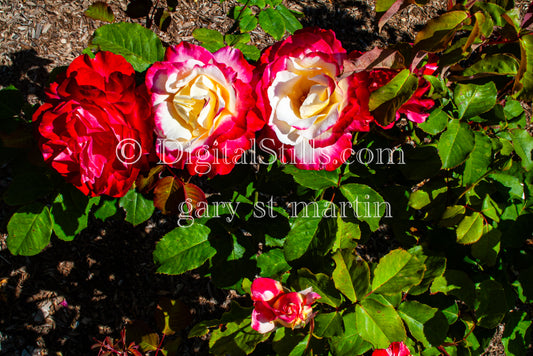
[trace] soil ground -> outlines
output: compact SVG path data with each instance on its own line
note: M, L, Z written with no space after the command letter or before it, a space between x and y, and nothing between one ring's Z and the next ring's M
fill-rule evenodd
M89 355L94 338L101 340L107 335L118 337L120 330L131 320L141 320L153 325L153 314L161 297L180 299L189 309L194 322L219 317L232 299L240 298L235 292L218 290L209 280L192 273L176 276L157 275L152 259L152 250L161 236L175 227L172 220L158 214L137 229L120 219L103 223L91 219L88 228L72 242L53 241L45 251L34 257L11 256L5 245L7 218L14 209L0 202L0 355ZM0 0L0 88L12 84L21 90L31 104L41 103L52 68L67 65L87 47L94 30L104 24L83 15L93 0L67 1L43 0ZM398 13L378 34L373 1L329 0L284 1L287 6L303 13L302 23L306 26L314 25L335 30L346 49L362 51L400 41L412 41L417 30L431 18L443 11L446 1L431 1L424 7L411 6ZM128 9L128 0L109 0L117 21L137 22L151 27L167 45L193 40L192 30L205 27L226 33L234 22L226 15L234 5L236 1L180 0L166 31L161 31L148 20L153 14L136 14ZM196 338L182 342L179 355L207 354L206 341ZM251 32L253 43L261 49L273 43L273 39L258 29ZM0 193L10 183L9 171L0 167ZM503 355L497 334L486 353L494 355ZM153 9L166 6L165 0L153 0ZM521 10L527 3L523 1L518 3Z

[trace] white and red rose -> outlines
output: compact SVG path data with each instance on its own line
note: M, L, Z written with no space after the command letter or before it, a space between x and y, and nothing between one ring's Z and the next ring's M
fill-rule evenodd
M91 196L108 195L114 197L123 196L130 189L140 170L146 167L148 154L153 150L153 123L147 94L144 86L136 87L134 68L122 57L109 52L98 52L92 60L88 55L79 56L71 63L66 72L59 76L58 81L51 84L46 93L47 97L46 102L37 110L33 116L38 134L38 143L46 162L85 194ZM120 148L122 142L129 143Z
M346 51L335 37L334 31L315 28L306 28L269 48L263 53L257 71L258 82L256 88L258 108L266 122L265 130L262 135L263 144L276 150L282 162L295 164L297 168L315 170L334 170L349 158L352 145L352 131L369 131L369 124L373 119L368 110L369 93L366 82L367 73L356 73L346 77L341 77L343 73L343 62L346 57Z
M147 71L146 84L151 95L155 121L155 130L157 138L156 151L162 162L180 169L187 168L190 174L206 175L210 176L229 173L243 153L251 147L251 140L264 123L250 110L254 105L251 83L253 78L253 68L244 58L239 50L228 47L212 53L197 45L182 42L179 45L167 48L164 62L157 62Z
M280 282L269 278L258 278L253 281L251 288L251 296L254 303L254 309L252 313L252 328L261 333L266 333L272 331L278 324L286 327L295 328L304 327L313 316L312 303L321 297L310 288L299 292L286 292L283 288Z

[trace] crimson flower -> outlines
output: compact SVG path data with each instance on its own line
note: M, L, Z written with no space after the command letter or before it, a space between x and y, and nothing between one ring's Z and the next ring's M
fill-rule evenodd
M94 58L84 55L77 57L70 65L65 74L59 76L59 80L51 84L46 93L47 97L46 102L37 110L33 116L39 138L38 143L44 159L48 163L68 181L73 184L86 195L97 196L105 194L114 197L121 197L131 188L141 169L146 168L149 154L153 146L153 122L146 89L142 86L136 87L134 68L121 56L106 51L96 53Z

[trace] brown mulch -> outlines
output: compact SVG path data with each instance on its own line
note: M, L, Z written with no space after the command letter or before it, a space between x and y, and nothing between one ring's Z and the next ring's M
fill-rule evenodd
M153 325L153 314L160 297L179 299L188 306L194 322L218 317L236 295L213 286L210 280L193 273L176 276L158 275L152 259L152 250L161 236L176 226L171 220L156 214L150 221L136 228L119 219L103 223L91 219L89 227L72 242L63 242L53 238L51 245L41 254L31 257L11 256L5 245L7 220L0 222L0 355L88 355L95 338L102 340L105 335L118 336L120 331L130 320L142 320ZM0 0L0 88L13 84L22 91L31 104L40 103L52 69L67 65L87 47L94 30L104 23L85 17L83 13L94 0L67 1L47 0ZM401 11L378 34L373 1L333 0L285 1L287 6L304 13L302 24L334 29L347 50L368 50L377 45L413 40L415 34L428 19L443 11L446 1L430 1L428 6L422 8L411 6ZM192 31L203 26L226 33L234 23L227 15L236 1L180 0L167 31L160 31L153 23L152 28L167 45L193 40ZM110 0L117 21L137 22L146 25L147 17L133 18L127 14L128 0ZM205 341L193 339L185 341L180 351L181 355L208 353ZM258 29L251 32L253 43L262 49L273 43L273 39ZM1 191L9 182L9 175L1 166L0 181ZM501 345L496 342L491 354L502 355ZM166 0L153 0L162 8Z

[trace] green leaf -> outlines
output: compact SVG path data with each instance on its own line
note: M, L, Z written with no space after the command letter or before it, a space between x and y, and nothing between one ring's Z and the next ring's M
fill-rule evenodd
M427 290L435 278L442 276L445 271L446 267L446 258L439 256L427 256L423 262L426 268L422 281L417 285L413 286L408 293L414 295L419 295L427 291ZM424 257L416 255L420 260Z
M328 337L339 336L343 334L343 319L339 312L332 312L330 313L320 313L314 318L315 324L314 334L318 337Z
M400 72L390 81L370 94L369 108L378 123L382 126L387 126L396 120L396 113L401 106L411 97L418 87L418 78L407 69L405 69Z
M498 229L492 229L487 233L483 234L481 238L476 242L472 246L472 256L478 259L483 263L489 266L494 266L497 260L497 257L500 251L500 242L502 234Z
M516 77L513 90L517 99L528 101L533 100L533 35L530 34L521 36L519 40L521 52L521 58L519 70Z
M261 54L261 53L258 48L252 45L249 45L241 43L238 43L234 45L234 47L240 50L243 54L246 59L250 61L255 61L259 59Z
M220 325L221 321L217 319L213 319L215 320L204 320L194 325L194 326L190 331L188 335L188 338L196 337L200 337L208 334L209 332L209 328L214 327Z
M519 101L513 100L507 100L505 104L504 111L505 117L507 120L511 120L523 114L524 110L521 105Z
M512 198L523 199L524 192L524 188L523 183L520 178L510 174L499 172L494 172L489 175L490 179L491 178L505 187L509 188L508 195Z
M507 54L493 54L485 57L478 61L468 68L463 71L462 75L466 77L473 76L479 77L490 75L516 75L518 71L519 65L518 61L512 56Z
M495 201L487 194L484 199L483 202L481 213L485 216L497 222L501 221L500 220L500 215L501 215L503 211Z
M464 271L450 269L445 272L443 276L437 277L432 284L430 290L432 294L441 292L447 295L453 295L459 298L472 307L474 303L475 293L475 287L472 281Z
M401 318L393 307L381 296L373 294L360 302L356 307L356 326L361 337L365 340L370 343L376 348L387 348L392 342L399 341L404 341L407 337Z
M226 46L225 45L225 44L217 42L204 42L200 45L209 51L213 53Z
M90 202L89 198L82 193L77 189L73 187L69 187L57 195L50 210L54 220L54 225L53 229L58 238L65 241L72 241L78 233L87 227L88 221L88 216L91 208L95 201Z
M248 32L253 30L257 27L258 21L257 17L253 14L252 10L248 7L243 12L239 21L239 27L242 33L243 32Z
M111 8L107 3L98 1L89 6L89 8L83 13L87 16L93 19L108 22L110 23L114 21L115 17Z
M114 216L117 212L117 199L107 200L109 199L105 199L101 198L99 206L95 209L94 216L99 219L103 221L104 221L108 218Z
M142 350L146 352L159 350L158 349L159 343L159 336L157 333L153 332L154 333L150 333L142 335L141 342L139 342L139 346L143 349Z
M431 198L429 194L429 193L424 190L418 190L413 192L409 195L409 199L408 203L409 207L413 208L414 209L419 210L425 207L431 203Z
M302 343L307 343L309 340L310 333L305 333L297 329L293 330L286 328L279 328L275 331L275 335L273 339L273 348L277 355L288 355L300 356L302 355L293 355L306 351L302 347Z
M160 40L154 32L138 24L130 23L118 23L116 24L109 24L96 29L91 43L96 46L102 51L109 51L122 56L130 63L137 72L143 72L156 61L162 61L164 56L164 49Z
M363 298L368 293L370 285L370 270L367 263L365 261L348 250L343 251L341 250L332 256L336 266L333 272L332 277L336 287L342 293L350 300L355 303Z
M361 237L361 232L360 228L355 219L349 217L343 218L340 210L337 219L337 229L334 243L332 249L333 252L342 249L354 248L357 246L357 242Z
M483 85L469 84L458 84L454 91L454 102L458 109L459 118L467 120L492 109L496 103L497 93L497 89L494 82L489 82Z
M301 29L302 25L292 12L283 5L279 5L277 6L276 7L276 11L280 14L284 21L286 30L290 33L292 34L297 30Z
M474 24L466 41L462 48L464 53L471 51L472 46L475 42L476 44L481 43L483 38L489 37L493 30L493 23L490 17L485 15L483 12L480 11L473 14L471 18L474 22Z
M316 170L305 170L299 169L292 165L285 165L283 169L284 172L293 176L294 180L299 184L305 187L315 190L320 190L326 188L337 186L340 174L339 170L334 171Z
M282 3L283 0L266 0L266 3L269 5L274 8L278 5Z
M227 34L224 36L224 40L228 46L234 46L238 44L245 44L251 41L251 35L247 33L243 33L245 34L240 34L236 35L232 34Z
M158 243L153 254L155 261L161 265L156 271L160 273L176 275L201 266L206 260L216 255L216 251L211 245L208 240L210 229L203 225L195 224L189 227L176 228L165 235Z
M308 347L310 338L312 336L308 333L304 338L293 347L291 352L287 355L290 356L302 356L306 355L306 351Z
M285 259L284 254L282 249L274 249L262 254L257 257L257 267L261 269L261 277L271 277L290 270L290 267L287 263Z
M50 241L52 231L53 223L49 208L40 203L33 203L19 208L12 216L7 226L8 235L7 242L7 247L13 255L19 255L30 256L38 254L43 249L47 246Z
M462 220L465 214L466 210L465 206L461 205L455 205L451 206L447 206L439 222L439 226L450 227L454 226Z
M473 184L487 172L492 159L492 146L490 138L482 132L477 131L473 133L475 138L474 148L466 161L463 176L463 182L464 186Z
M471 244L479 240L483 234L484 230L484 222L483 217L479 212L474 212L472 215L464 217L463 219L459 224L456 230L457 242L463 244Z
M209 342L210 352L217 355L224 355L229 354L233 356L243 356L252 353L259 343L267 339L270 335L270 333L261 334L251 328L251 323L250 319L246 319L240 322L232 322L227 324L225 330L217 329L212 332Z
M531 340L531 327L532 321L527 312L523 311L511 311L505 321L505 326L501 341L504 346L506 355L527 355L527 351L526 348L528 344L528 340Z
M381 195L368 186L363 184L349 183L350 184L345 184L340 187L342 193L348 200L348 202L354 213L356 218L367 223L372 231L376 231L379 227L379 222L384 215L390 218L390 206L387 201L386 203Z
M425 122L419 123L417 126L425 132L432 135L436 135L441 132L445 129L449 119L448 115L443 111L439 108L435 108L437 109L433 110Z
M356 313L352 311L343 313L343 322L345 331L344 335L329 338L329 344L334 351L334 355L363 355L367 351L372 348L372 345L364 340L359 335L359 331L356 326Z
M261 9L265 8L266 6L267 5L265 0L250 0L249 5L253 5L257 6Z
M375 11L379 13L384 12L385 12L390 9L390 7L397 1L395 0L376 0Z
M447 334L449 325L445 316L437 308L433 308L425 304L414 301L406 301L401 303L398 312L400 316L405 322L411 334L426 347L437 346L444 342Z
M443 14L436 18L429 20L422 30L418 32L414 43L416 48L430 52L436 52L447 48L448 44L452 39L456 31L460 28L462 23L469 17L469 13L465 11L451 11Z
M315 292L322 296L317 302L326 304L335 307L339 306L341 303L341 296L335 288L333 280L325 274L321 273L313 274L308 268L300 268L296 274L291 274L289 281L291 285L297 290L304 290L311 286Z
M495 328L503 319L507 311L507 303L504 289L501 284L494 280L486 280L477 285L476 292L478 301L476 309L476 315L478 319L478 325L485 328L490 329Z
M374 272L374 278L372 281L372 291L387 294L392 294L406 291L410 288L420 283L424 275L425 267L423 263L417 258L406 251L401 249L396 249L381 258Z
M286 238L283 249L286 261L293 261L303 256L313 245L313 241L316 240L319 233L319 225L323 217L329 209L334 209L334 205L326 201L320 201L308 205L299 213L297 218L293 219L291 223L291 229Z
M126 214L126 221L131 223L132 225L136 226L144 222L149 219L152 215L155 209L152 201L146 198L141 194L137 192L133 189L130 189L127 194L119 199L119 206L125 210Z
M453 324L458 320L460 311L456 301L452 304L446 308L441 310L443 314L446 318L449 325Z
M480 9L490 16L494 24L499 27L502 27L505 22L502 17L506 10L497 4L488 2L476 1L472 7L472 11L477 11L477 9Z
M521 159L521 163L523 167L526 171L531 171L533 168L533 138L526 130L520 129L511 130L512 140L515 151Z
M437 145L438 151L442 164L442 168L447 169L456 167L464 161L469 153L471 152L474 146L474 137L467 124L463 123L458 120L451 120L447 126L447 130L442 135Z
M271 35L274 39L279 40L283 37L286 28L284 19L280 13L272 8L268 8L261 11L258 17L261 28L267 33Z
M224 38L222 34L218 31L205 28L198 28L194 30L192 34L195 39L201 42L213 43L217 43L222 45L223 47L224 45ZM227 43L229 44L227 45L233 45L231 44Z

